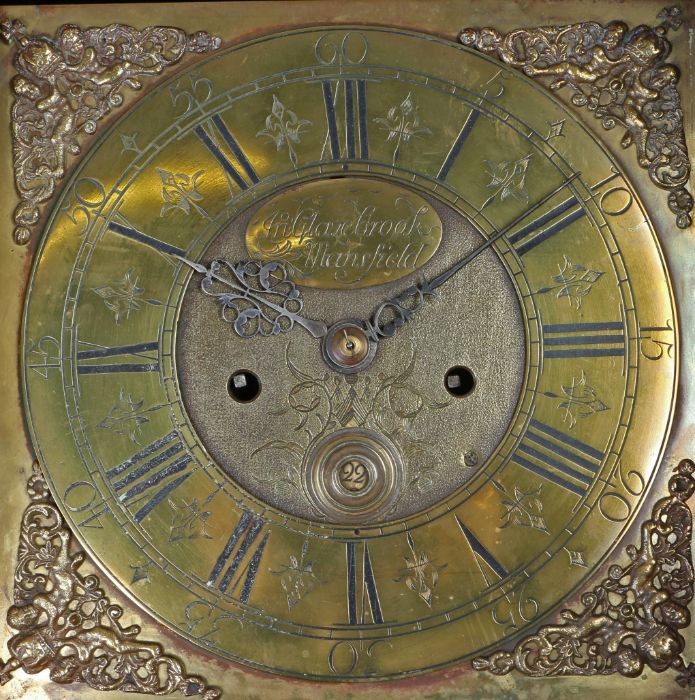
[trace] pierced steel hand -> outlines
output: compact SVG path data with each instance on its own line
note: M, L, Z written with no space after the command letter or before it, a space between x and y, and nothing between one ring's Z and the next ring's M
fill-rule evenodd
M424 306L426 297L436 295L436 289L445 283L480 254L512 229L519 223L550 200L559 192L578 177L581 173L575 173L561 184L470 253L442 273L430 280L426 280L417 285L410 286L400 294L385 301L377 308L371 318L363 323L364 331L371 341L378 342L381 338L393 337L397 330L402 327Z
M209 268L178 255L172 255L205 277L201 280L201 288L204 293L217 299L222 305L222 316L225 321L233 324L234 331L241 337L268 336L290 331L295 323L303 327L315 338L323 338L328 331L325 323L305 318L299 315L303 307L303 301L295 284L289 280L286 268L279 262L262 263L255 261L244 261L234 264L222 259L216 259L211 262ZM218 291L215 287L216 283L225 286L225 291ZM222 271L231 273L228 278L219 273Z

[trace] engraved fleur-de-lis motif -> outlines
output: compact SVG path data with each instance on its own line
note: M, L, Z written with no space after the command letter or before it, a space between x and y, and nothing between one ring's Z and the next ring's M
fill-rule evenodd
M439 572L445 568L447 564L437 564L436 559L432 559L426 551L416 549L412 535L408 532L406 536L409 554L404 555L405 566L400 577L393 581L398 582L404 582L408 589L416 593L427 606L431 608L433 593L439 581Z
M206 509L217 493L216 490L201 502L196 498L189 502L177 502L173 499L168 499L169 506L174 510L170 527L169 542L175 542L184 539L192 540L197 539L212 539L212 535L208 531L208 521L212 515L212 510Z
M376 117L373 121L379 124L387 133L386 140L395 144L392 155L392 165L396 164L400 157L403 145L407 144L414 138L432 134L430 129L420 125L420 118L410 92L400 104L391 107L388 111L386 117Z
M556 299L566 298L571 306L577 310L581 308L583 298L587 296L604 274L604 272L587 268L586 266L574 262L567 256L563 254L563 263L558 265L559 274L551 276L555 284L539 289L537 294L545 294L556 290Z
M294 146L301 143L300 135L303 128L310 126L312 122L305 119L299 119L296 113L284 106L277 96L273 94L273 102L271 110L265 121L265 127L257 132L256 137L264 136L275 143L276 150L281 150L285 145L293 167L297 168L297 156Z
M118 399L112 406L107 416L97 423L97 427L121 435L128 436L131 442L138 444L142 428L146 424L150 422L148 414L163 407L158 405L146 408L144 399L136 400L121 387Z
M573 376L570 384L561 386L562 395L551 392L543 392L546 397L560 400L556 406L563 411L563 422L568 423L569 430L575 427L578 418L586 418L595 414L610 409L599 397L596 390L588 384L586 373L582 370L579 379Z
M129 318L131 312L139 310L142 304L158 306L163 303L157 299L143 297L146 289L138 286L139 277L133 268L129 268L122 278L114 280L107 284L92 288L94 292L103 299L105 306L114 313L116 323Z
M486 166L486 172L490 179L487 187L494 190L481 207L481 211L498 199L503 202L510 197L528 202L530 196L524 189L526 176L531 158L530 154L516 160L503 161L498 164L488 159L483 161Z
M543 504L540 498L542 485L528 491L524 491L515 485L511 494L499 481L492 480L493 485L506 497L500 502L504 510L500 517L502 521L499 527L503 529L510 526L529 527L548 533L547 524L542 514Z
M204 172L200 170L190 175L182 173L173 173L169 171L157 168L162 184L161 194L163 203L160 213L160 218L172 211L181 211L188 216L192 209L202 217L210 219L208 213L196 203L203 199L203 195L198 191L199 181Z
M289 555L289 563L283 565L277 570L269 570L274 575L280 577L280 584L287 598L288 609L291 611L300 601L306 598L317 585L324 583L316 575L313 568L313 562L306 560L309 544L308 540L305 540L302 546L299 558L294 555Z

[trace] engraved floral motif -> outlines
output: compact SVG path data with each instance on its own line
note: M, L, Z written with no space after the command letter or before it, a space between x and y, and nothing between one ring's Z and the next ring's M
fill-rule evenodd
M132 443L139 444L142 427L151 421L147 414L163 408L159 405L145 408L144 399L136 400L121 387L117 401L111 408L108 415L97 424L98 428L109 430L115 434L128 436Z
M288 610L292 610L299 602L307 597L315 587L323 582L316 575L313 569L313 562L306 560L309 544L308 540L305 540L302 546L299 558L294 555L289 555L289 564L283 564L279 570L269 570L274 575L280 577L280 584L287 598Z
M402 102L389 108L386 117L378 117L373 119L387 134L386 138L387 142L393 142L394 146L392 157L392 164L395 165L401 155L402 147L414 138L432 134L430 129L420 125L420 118L410 92Z
M173 173L169 171L157 168L162 184L161 196L164 202L160 212L160 218L171 212L179 210L188 216L192 209L203 218L210 219L208 213L196 203L203 199L203 195L198 192L199 181L204 171L200 170L190 175L182 173Z
M186 696L199 695L206 700L216 700L221 694L217 688L208 687L202 677L187 675L181 661L164 653L160 644L138 640L139 625L123 626L119 622L124 610L110 602L95 575L83 575L79 571L86 555L77 549L57 507L53 503L40 470L36 464L27 488L32 501L23 514L15 576L14 601L7 613L8 625L18 631L7 643L10 655L6 662L0 660L0 685L7 684L18 669L32 675L48 669L51 681L62 684L81 682L96 690L164 695L177 691Z
M502 529L510 526L530 527L548 533L547 524L542 514L543 504L540 498L542 485L534 489L525 492L515 485L512 494L498 481L492 479L492 484L506 497L501 501L504 511L501 516L502 524L498 527Z
M583 419L610 408L599 398L596 390L588 384L585 372L582 370L579 379L573 376L571 385L561 385L562 396L551 392L543 392L546 397L560 400L556 407L564 411L563 422L568 423L568 428L573 430L578 418Z
M303 128L310 126L312 122L308 120L298 118L296 113L286 108L276 95L273 95L273 102L271 110L265 121L265 128L258 131L256 137L264 136L275 143L276 150L281 150L283 146L287 147L288 155L293 167L297 168L297 157L294 146L301 143L300 135Z
M189 540L200 539L213 539L208 530L208 521L212 515L212 511L207 508L218 492L214 491L200 503L196 497L190 502L183 501L177 502L173 499L167 499L173 513L170 527L169 542L175 542L185 539Z
M564 254L562 265L558 265L559 273L551 277L556 284L538 289L537 294L545 294L555 290L557 299L565 297L571 306L577 310L581 309L583 298L587 296L604 274L604 272L587 268L583 265L574 262Z
M497 197L503 202L510 197L528 202L529 194L524 190L526 176L531 158L531 153L517 160L503 161L497 164L490 160L483 161L486 166L486 172L490 179L487 187L494 190L481 207L481 211L494 202Z
M582 608L577 612L565 608L561 613L562 622L543 626L532 635L522 639L512 651L499 651L473 660L474 669L503 675L515 670L530 676L605 675L618 673L630 677L638 677L646 666L657 673L671 669L677 673L675 680L684 687L695 687L695 664L686 662L682 656L686 642L679 632L691 622L688 606L693 597L693 568L691 552L692 516L686 502L695 491L695 464L690 460L681 460L669 482L670 495L655 502L651 517L642 524L640 546L630 545L625 549L630 562L623 566L615 564L608 569L608 577L581 598Z
M408 532L406 536L408 547L410 553L404 556L405 566L400 577L394 580L398 583L404 582L408 589L416 593L421 600L430 608L432 604L433 593L439 581L439 572L447 566L447 564L437 564L435 559L431 559L427 552L416 549L412 535Z
M405 460L419 460L421 464L407 485L423 493L430 487L441 462L436 449L426 438L417 435L417 420L423 411L443 409L451 401L437 402L409 382L416 364L415 352L401 373L374 377L355 375L339 375L327 372L319 377L314 377L298 368L290 357L290 343L285 352L287 368L299 380L288 393L286 405L272 413L278 416L294 414L297 419L295 430L300 437L296 440L270 440L255 450L254 455L269 450L279 451L291 459L286 465L286 477L264 481L258 478L259 483L272 484L276 490L285 489L301 490L303 481L299 468L310 446L334 430L348 426L365 427L379 431L398 444Z
M682 25L682 11L677 7L668 7L660 13L661 24L655 27L640 25L630 30L624 22L616 21L603 25L593 22L515 30L504 35L491 28L466 28L460 36L462 43L494 56L532 77L551 76L550 88L554 91L567 85L573 92L572 101L575 105L589 109L607 130L620 124L625 130L621 145L625 148L635 145L640 166L647 169L652 182L658 187L669 191L668 206L676 216L677 227L690 227L693 198L685 188L691 170L685 139L680 96L677 87L680 73L677 67L665 62L672 49L665 33Z
M71 23L61 26L54 37L28 34L22 22L5 20L0 27L0 37L17 48L13 61L17 73L11 83L15 98L12 108L12 130L15 183L22 202L15 211L15 241L26 245L39 218L39 206L50 199L65 173L67 156L80 154L82 135L96 133L98 122L124 102L123 89L140 90L142 77L159 75L167 67L178 62L187 52L204 53L215 49L221 44L219 39L201 31L188 35L181 30L169 27L148 27L140 31L125 25L113 24L103 28L94 27L83 29Z
M143 304L158 306L163 303L153 298L143 298L145 289L138 286L139 278L136 274L134 268L129 268L122 278L114 280L108 284L93 288L94 292L103 299L104 303L109 310L113 312L116 323L129 318L131 312L139 310Z

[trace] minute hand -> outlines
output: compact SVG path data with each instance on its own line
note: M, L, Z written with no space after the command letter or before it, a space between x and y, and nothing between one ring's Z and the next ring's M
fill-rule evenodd
M434 296L436 290L450 279L475 258L501 238L518 224L549 201L559 192L578 177L581 173L575 173L553 190L463 258L446 270L430 280L408 288L398 296L388 299L377 308L371 319L364 324L367 335L375 342L384 337L392 337L398 329L405 325L423 305L426 296ZM388 309L392 319L382 324L379 317Z

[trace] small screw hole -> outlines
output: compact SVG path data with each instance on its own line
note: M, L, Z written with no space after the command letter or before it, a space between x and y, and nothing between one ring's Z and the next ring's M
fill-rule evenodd
M472 393L476 385L476 381L473 373L469 368L461 366L454 366L445 374L445 387L452 396L459 398L464 397Z
M259 378L254 373L247 370L239 370L231 375L227 384L227 389L231 398L240 403L248 403L255 400L259 395L261 391L261 384Z

